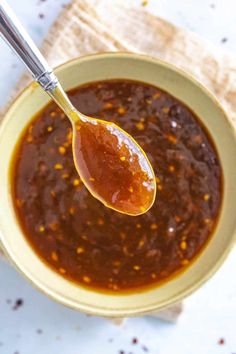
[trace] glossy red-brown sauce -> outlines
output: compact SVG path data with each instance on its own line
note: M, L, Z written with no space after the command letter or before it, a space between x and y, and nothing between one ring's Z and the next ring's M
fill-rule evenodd
M156 188L155 174L145 154L135 140L114 123L98 120L87 120L86 119L77 121L73 134L74 161L81 179L94 197L98 198L104 205L122 213L135 216L145 213L149 210L155 200Z
M71 144L72 135L70 123L63 113L52 103L43 109L32 121L19 141L12 162L12 191L16 213L25 236L39 257L61 275L77 283L97 290L118 292L144 289L158 284L169 279L189 265L202 249L209 239L216 225L221 205L222 191L222 171L216 150L208 133L193 112L182 103L167 93L157 88L143 83L124 80L115 80L87 84L69 92L70 99L80 111L88 115L113 121L134 137L147 153L156 174L157 190L157 197L153 206L146 214L135 217L124 215L107 208L90 195L79 179L73 163Z

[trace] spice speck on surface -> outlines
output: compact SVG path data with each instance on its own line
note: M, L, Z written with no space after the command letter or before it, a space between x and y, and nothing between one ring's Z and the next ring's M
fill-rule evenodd
M14 310L18 310L18 308L21 308L19 307L23 306L23 302L24 304L23 299L19 298L15 301L15 303L12 309Z
M224 345L225 343L225 339L224 338L220 338L218 341L219 346L220 345Z
M224 37L221 39L221 43L223 43L223 44L227 42L228 40L228 38Z
M144 352L148 352L148 348L144 345L142 345L142 349Z

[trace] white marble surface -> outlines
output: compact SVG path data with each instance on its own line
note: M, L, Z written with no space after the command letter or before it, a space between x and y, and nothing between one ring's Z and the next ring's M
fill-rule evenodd
M31 287L16 271L0 259L0 354L53 354L57 352L61 354L119 354L119 350L124 350L125 354L131 353L136 354L145 353L142 345L146 346L151 354L210 354L236 354L236 279L235 275L236 259L236 251L234 251L217 274L202 288L186 300L184 313L181 317L178 324L168 324L152 318L138 318L130 319L122 326L115 326L105 319L93 318L78 313L53 302ZM195 32L206 39L236 55L236 0L150 0L147 9L168 19L178 25ZM62 7L68 0L8 0L14 9L36 41L40 43L48 28ZM0 41L0 106L4 104L14 84L22 71L22 66L4 44ZM12 308L17 298L23 298L24 304L15 311ZM140 343L132 346L131 341L133 337L137 337ZM141 0L125 0L140 6ZM218 340L222 337L226 340L224 345L219 345ZM44 14L44 19L40 18L39 14ZM228 39L222 42L223 37ZM42 333L37 332L42 329Z

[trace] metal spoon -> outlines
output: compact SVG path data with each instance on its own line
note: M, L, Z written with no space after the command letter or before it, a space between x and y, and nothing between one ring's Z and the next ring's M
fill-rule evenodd
M151 165L145 153L135 140L126 132L113 123L89 117L76 110L65 93L56 76L32 40L22 26L6 2L1 0L0 7L0 33L7 43L13 49L29 70L33 77L60 107L65 113L71 122L73 130L73 141L72 146L74 162L78 173L84 184L93 196L99 200L108 207L125 214L132 215L137 215L145 213L152 205L155 199L156 191L156 185L155 176Z

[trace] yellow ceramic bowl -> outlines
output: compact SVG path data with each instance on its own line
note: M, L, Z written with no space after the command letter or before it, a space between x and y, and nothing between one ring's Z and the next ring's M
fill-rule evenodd
M71 89L88 82L105 79L124 78L142 81L159 87L167 91L188 105L202 120L209 131L217 147L224 173L224 187L223 206L217 227L212 238L203 252L189 268L177 277L158 287L144 292L121 295L113 295L94 292L69 282L46 266L35 254L24 237L15 216L10 192L9 167L12 154L15 145L22 131L34 114L47 104L49 100L48 96L35 84L28 87L16 100L6 115L0 131L0 223L2 232L1 239L3 249L12 262L28 280L46 294L56 300L75 309L103 316L128 316L141 314L151 311L161 309L182 299L202 285L217 269L222 263L233 244L236 228L236 135L225 114L214 97L203 87L191 77L168 64L148 57L132 54L114 53L83 57L65 64L58 68L56 72L66 90Z

